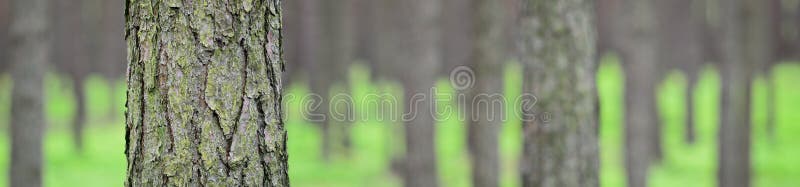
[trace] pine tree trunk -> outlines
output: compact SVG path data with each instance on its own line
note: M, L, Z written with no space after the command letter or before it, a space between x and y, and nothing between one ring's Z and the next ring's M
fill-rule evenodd
M474 77L470 77L475 81L474 87L467 90L459 90L468 93L465 109L468 122L468 144L471 157L472 169L472 181L474 186L487 187L498 186L500 173L498 135L504 115L502 105L496 105L497 102L503 102L501 97L503 93L503 64L506 51L505 35L507 27L505 24L506 12L504 4L491 0L477 0L471 12L476 23L474 27L475 39L472 43L472 53L470 67L474 69Z
M83 4L81 0L64 0L53 2L59 7L54 9L54 13L51 17L54 19L53 28L59 32L55 32L53 42L53 62L58 68L66 73L73 82L73 90L76 106L71 129L72 130L74 143L78 151L82 150L82 132L85 121L85 107L83 87L84 77L88 74L86 69L90 67L87 63L86 52L84 35L80 34L84 31L81 11Z
M764 25L768 16L768 5L759 0L727 0L721 2L721 14L723 30L721 43L723 66L721 74L723 102L721 118L722 123L719 129L719 153L718 174L719 186L734 187L743 187L750 186L751 167L750 163L751 107L750 103L752 81L756 72L761 67L769 60L768 26Z
M693 101L692 95L699 71L698 70L703 63L703 58L702 34L700 29L705 18L705 10L702 2L697 2L690 0L671 0L669 1L655 1L657 8L658 34L658 59L659 69L665 72L674 69L682 70L686 74L687 82L685 105L685 109L686 117L684 122L685 130L685 142L693 144L695 137Z
M42 145L44 124L43 111L43 77L45 64L49 62L51 50L49 32L50 23L48 15L49 1L45 0L12 0L10 6L12 11L10 29L10 60L13 64L12 78L14 82L11 99L11 156L9 172L10 176L10 186L27 186L36 187L42 185Z
M624 127L625 141L625 161L627 176L627 185L634 187L642 187L647 185L648 169L651 162L661 158L660 123L656 107L656 86L661 76L657 62L657 22L652 0L627 0L620 3L620 10L631 10L616 14L618 20L614 27L618 29L615 37L618 41L620 53L625 70L625 123Z
M395 49L391 64L383 64L392 67L393 74L401 81L405 91L404 100L407 105L404 106L405 114L413 114L413 116L403 116L405 133L405 156L402 173L404 180L404 185L408 187L434 187L439 185L435 140L436 131L434 118L435 104L430 97L425 97L420 101L420 93L427 95L434 86L441 62L441 54L439 22L441 5L439 0L407 0L390 2L394 4L396 23L393 27L398 29L390 40L397 43L391 43Z
M9 19L10 15L8 9L9 11L9 0L0 0L0 73L5 73L10 72L11 64L8 49L8 43L9 37L8 33L9 29Z
M221 1L187 2L175 1L127 0L126 5L126 38L128 49L128 77L126 124L126 153L128 164L126 186L288 186L286 138L281 107L282 82L281 77L283 72L281 7L280 0L246 1L234 4L225 4Z
M527 0L524 7L521 29L521 58L525 66L524 93L535 95L537 100L533 108L523 107L524 118L524 145L522 159L522 186L599 186L598 171L599 167L597 129L595 81L595 40L594 21L592 15L592 1L582 0L544 1L536 0Z

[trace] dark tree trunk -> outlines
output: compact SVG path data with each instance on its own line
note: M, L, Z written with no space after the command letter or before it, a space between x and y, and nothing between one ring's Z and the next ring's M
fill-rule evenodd
M703 1L681 0L671 0L667 1L656 1L658 17L658 63L662 71L666 71L676 68L681 70L686 74L687 86L685 94L686 96L685 103L686 107L685 130L684 135L686 143L693 143L695 139L694 114L693 99L692 95L699 71L704 59L701 27L705 17L705 9L703 5Z
M721 43L722 57L724 64L722 75L723 102L721 118L722 122L719 129L719 151L718 176L719 186L734 187L740 186L745 187L750 185L750 160L751 108L750 104L752 80L755 74L769 60L769 38L768 25L769 5L758 0L727 0L721 2L721 21L723 30Z
M627 179L627 185L634 187L642 187L647 185L648 169L651 162L661 158L661 144L660 127L656 107L655 86L661 77L657 60L657 21L651 0L627 0L620 3L620 10L630 10L623 13L616 14L616 31L620 52L625 70L625 156Z
M85 126L86 120L86 105L85 98L86 98L84 85L84 81L81 76L72 76L73 82L73 91L75 98L76 107L76 111L73 118L72 125L72 129L73 141L78 151L83 151L83 131Z
M82 132L85 122L85 107L83 86L83 82L90 67L87 63L85 36L80 33L84 33L81 10L83 4L81 0L63 0L54 2L58 7L52 7L54 13L52 17L55 21L53 25L55 30L54 38L53 61L58 68L64 71L73 82L73 91L75 99L76 111L71 125L74 143L78 151L82 151ZM121 32L116 33L121 35Z
M522 17L520 46L521 58L525 66L524 93L536 95L536 104L531 108L523 106L525 120L523 124L524 142L521 177L523 186L599 186L598 172L599 166L597 128L595 80L595 29L592 11L592 1L584 0L545 1L528 0L524 4Z
M774 141L775 127L775 95L776 97L773 70L775 65L776 65L782 60L789 59L788 55L784 55L784 51L792 51L787 48L791 48L792 43L800 41L800 40L790 38L782 36L783 23L783 11L781 7L781 0L769 0L766 6L768 13L760 20L766 22L761 24L767 24L764 33L765 41L768 48L764 49L768 59L760 69L767 83L765 86L767 87L766 115L765 128L767 138ZM787 44L783 41L794 41ZM794 30L795 34L798 30Z
M286 142L286 134L281 111L282 75L283 71L281 18L282 14L280 0L248 1L232 4L224 4L220 1L212 1L203 3L174 1L156 2L147 0L129 1L126 7L126 38L128 50L128 79L126 123L126 153L128 164L126 186L288 186Z
M470 64L474 71L474 77L470 78L475 82L474 87L464 90L458 90L467 93L468 102L463 106L466 110L465 114L468 120L468 142L472 166L472 181L474 186L487 187L499 186L499 158L498 135L503 117L503 106L494 104L502 101L503 79L503 61L506 54L506 40L505 36L507 27L506 23L507 19L506 5L493 0L477 0L471 12L476 23L474 27L475 37L472 46L472 55Z
M298 82L296 81L308 81L307 71L311 70L307 66L312 63L316 54L315 41L317 41L315 33L317 30L315 26L317 18L316 7L316 0L296 0L292 1L286 1L284 5L285 6L286 14L284 18L285 22L285 41L286 65L286 72L285 79L287 86Z
M99 33L100 51L98 63L100 69L99 72L105 77L111 88L114 88L113 83L124 76L125 70L125 59L124 28L124 24L125 20L124 15L119 13L124 11L124 1L118 0L103 0L100 4L102 5L99 14L100 18L98 27Z
M8 41L9 35L8 36L9 26L9 0L0 0L0 74L8 72L9 68L11 68L11 63L9 58L8 45L9 45Z
M455 67L470 64L472 60L473 44L473 38L476 27L473 26L476 20L470 18L476 18L476 13L474 7L477 0L442 0L442 36L442 67L439 76L446 77L450 75L450 73ZM502 1L494 1L493 3L499 6L503 6ZM496 25L502 22L497 22Z
M507 39L508 20L507 7L503 1L485 0L477 0L471 9L472 17L476 22L473 28L475 34L471 41L472 53L470 65L474 70L474 77L469 77L475 81L474 87L467 90L459 90L466 92L468 100L465 106L468 122L468 142L472 166L472 182L474 186L490 187L499 185L500 161L498 142L498 135L504 114L502 105L496 105L496 102L502 102L502 99L495 96L502 96L503 84L503 66L506 55Z
M322 38L324 49L322 50L323 54L321 63L327 63L327 69L321 70L327 73L328 77L316 77L321 78L329 79L332 84L327 85L333 96L345 94L349 94L350 89L349 84L349 69L354 60L355 50L355 35L354 0L341 0L335 1L323 0L322 17L322 23L324 36ZM336 148L336 152L345 153L349 153L350 141L350 126L348 116L348 112L353 108L349 105L342 105L342 101L332 100L343 97L328 97L330 110L328 123L332 130L330 139L322 140L328 145ZM333 85L339 85L338 89L331 89Z
M402 173L404 180L404 185L410 187L435 187L439 184L435 146L435 126L434 116L435 104L430 96L419 100L419 94L428 94L435 84L441 63L441 54L439 22L441 6L441 0L408 0L406 1L394 1L393 13L398 13L393 17L397 34L390 39L393 43L389 44L397 51L392 51L395 57L390 65L398 68L391 69L394 73L400 79L405 90L405 114L413 114L413 116L403 116L405 123L405 156Z
M44 66L50 59L50 45L48 8L50 2L46 0L12 0L10 6L12 11L10 28L9 33L11 44L10 60L14 66L12 77L14 84L11 101L11 156L9 172L10 178L10 186L30 186L34 187L42 185L42 145L44 120L43 115L43 82Z

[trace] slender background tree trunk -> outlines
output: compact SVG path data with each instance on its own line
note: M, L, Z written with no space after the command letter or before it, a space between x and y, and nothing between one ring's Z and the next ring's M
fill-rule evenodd
M225 4L221 1L198 2L130 0L126 4L126 36L128 51L128 78L126 125L127 186L288 186L286 142L286 134L281 110L282 76L283 72L281 6L279 0L247 1L234 4Z
M42 138L44 126L43 109L43 77L45 64L50 60L51 56L48 9L50 1L45 0L13 0L10 7L12 11L11 15L10 34L11 61L13 66L12 78L14 82L11 101L11 156L9 172L10 176L10 186L27 186L36 187L42 185Z
M506 53L505 47L507 47L504 36L507 32L506 17L507 15L504 4L493 0L477 0L471 11L476 24L470 30L474 29L475 35L472 45L472 54L470 66L474 71L474 77L470 78L475 82L474 87L462 91L468 94L465 108L468 124L468 144L471 157L472 171L472 181L474 186L491 187L499 185L500 164L498 141L498 134L501 127L504 114L502 105L497 105L496 102L503 102L501 98L494 96L503 96L503 66Z

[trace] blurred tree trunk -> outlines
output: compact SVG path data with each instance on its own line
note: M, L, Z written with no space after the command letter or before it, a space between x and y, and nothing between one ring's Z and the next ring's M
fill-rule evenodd
M521 58L525 66L524 93L536 95L535 106L523 106L524 122L524 144L522 160L522 186L599 186L598 172L599 166L597 130L595 79L595 29L592 11L592 1L584 0L545 1L528 0L524 3L521 30Z
M185 3L178 1L156 2L145 0L135 1L129 0L126 4L126 37L128 53L128 79L126 125L127 186L288 186L286 142L286 135L281 108L283 62L282 55L282 12L279 0L273 0L227 4L217 1L201 3Z
M332 84L327 85L332 94L328 98L329 108L334 111L329 111L329 118L328 125L333 127L333 132L329 132L332 136L324 142L328 144L341 153L348 154L351 146L350 137L350 122L353 120L349 117L353 108L350 101L334 100L337 99L343 99L342 95L350 95L349 78L349 69L354 60L356 39L355 20L355 0L341 0L335 1L323 0L322 18L323 32L325 34L322 38L324 47L322 60L329 64L325 70L330 77L324 77L333 81ZM348 105L341 105L346 102ZM332 87L334 85L340 87Z
M115 96L118 81L125 76L126 66L126 59L124 37L124 25L125 21L124 14L120 14L124 11L124 1L120 0L104 0L102 3L99 28L101 33L97 36L100 36L101 47L99 59L99 64L101 69L99 72L103 76L105 81L108 86L108 93L112 98L109 103L110 110L105 113L105 120L117 120L123 114L120 114L118 108L121 107L118 103Z
M90 67L87 63L86 38L82 33L84 33L82 17L83 4L81 0L62 0L55 2L56 7L52 7L53 12L52 19L54 20L53 27L56 31L54 35L53 46L53 61L58 68L66 73L68 77L72 79L73 83L72 89L75 99L76 108L71 127L74 143L78 151L82 151L83 145L83 131L86 120L84 85L86 75L89 71Z
M468 93L466 106L461 106L466 109L465 115L468 121L468 144L471 155L472 171L472 181L474 186L489 187L498 186L500 172L499 159L498 134L504 117L502 105L495 105L497 101L502 103L503 87L503 64L506 54L506 48L507 11L505 4L492 0L476 0L471 12L476 24L468 30L474 28L475 36L472 46L471 66L474 70L474 77L470 77L470 81L474 81L474 87L460 91Z
M719 186L750 186L750 153L751 115L750 104L752 80L755 74L769 60L769 37L768 27L769 4L758 0L726 0L721 2L722 24L723 28L721 44L722 53L722 59L725 64L722 74L723 104L721 112L722 123L719 129L719 166L718 174Z
M684 122L685 126L684 137L686 142L692 144L695 139L695 135L693 95L694 88L699 76L699 71L704 59L701 27L705 19L705 7L702 1L684 0L670 0L668 1L655 1L657 6L658 20L658 63L662 71L668 71L674 68L678 68L684 72L686 76L687 85L685 95L686 116Z
M10 62L8 48L9 43L8 42L9 34L8 36L9 26L9 0L0 0L0 74L8 72L8 68L12 67Z
M442 30L441 34L442 44L442 67L439 76L445 77L449 76L451 71L456 67L469 64L472 60L474 49L473 41L475 34L475 29L479 27L474 27L477 16L474 8L476 0L442 0ZM502 1L495 1L492 3L502 6ZM499 27L502 22L496 22L497 26ZM499 30L504 28L495 28Z
M42 144L44 123L43 112L43 76L45 69L45 65L50 59L51 46L49 32L50 24L48 11L50 1L44 0L14 0L10 2L11 20L9 33L11 44L11 60L14 66L12 74L13 83L11 111L11 156L9 172L10 178L10 186L30 186L34 187L42 185Z
M124 12L124 2L120 0L103 0L101 3L101 8L99 14L99 33L100 51L98 63L101 68L99 72L104 76L112 89L115 88L114 84L119 79L123 77L125 72L125 47L123 35L124 31L124 14L120 14L120 12Z
M397 28L393 37L389 39L393 42L391 48L395 49L391 64L386 64L401 81L405 91L404 95L406 104L403 119L405 123L405 157L402 161L400 173L403 177L405 186L412 187L434 187L439 185L435 140L436 131L434 117L435 103L429 94L434 85L441 66L440 20L441 0L408 0L391 2L395 11L393 28Z
M781 60L789 59L788 55L783 55L785 51L792 51L786 48L791 48L791 44L783 44L787 41L798 42L799 40L788 37L783 37L783 26L784 18L781 4L781 0L769 0L766 6L767 10L766 15L762 18L761 18L764 23L758 23L768 28L761 28L765 29L760 37L766 37L765 41L766 48L760 50L765 50L767 61L763 63L765 65L760 68L763 78L767 81L765 86L767 87L766 115L765 128L767 138L773 141L775 132L775 118L776 114L775 101L776 94L773 70L775 65L779 64ZM794 31L797 35L797 30L793 30Z
M627 178L627 185L634 187L641 187L646 186L650 162L661 159L661 147L660 124L656 107L656 86L659 82L661 76L657 62L657 21L651 0L626 0L620 4L620 10L629 10L623 13L618 13L616 19L617 36L620 52L625 70L625 155Z
M325 160L329 160L334 149L344 147L338 145L345 145L349 144L349 133L346 133L349 128L339 116L332 116L333 112L342 112L339 110L332 110L331 105L333 102L331 96L344 93L343 90L349 91L348 82L348 72L354 53L354 29L352 16L353 0L335 1L319 1L320 5L319 10L320 43L319 54L319 59L313 62L311 81L311 91L319 95L321 99L319 107L315 113L323 115L324 119L319 120L322 131L322 155ZM334 85L342 85L345 89L332 89Z
M319 15L316 11L316 0L296 0L292 1L285 1L284 5L286 10L285 21L285 41L286 65L286 85L297 83L296 81L309 81L308 73L310 69L309 65L315 62L317 47L317 15Z

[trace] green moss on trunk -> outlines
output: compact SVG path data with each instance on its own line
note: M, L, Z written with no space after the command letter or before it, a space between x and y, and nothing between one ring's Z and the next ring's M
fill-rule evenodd
M288 186L286 145L286 138L281 111L281 76L283 69L281 35L282 37L280 0L245 1L184 1L128 0L126 8L126 37L128 49L128 97L126 107L128 176L126 186L243 186Z

